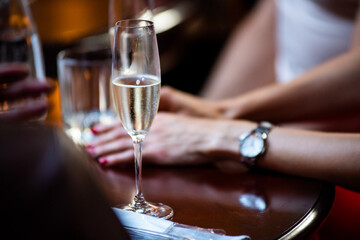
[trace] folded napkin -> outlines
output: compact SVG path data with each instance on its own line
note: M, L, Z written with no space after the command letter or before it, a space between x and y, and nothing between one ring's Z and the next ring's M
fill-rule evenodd
M133 212L115 208L113 210L133 239L139 239L143 240L150 239L156 239L185 240L194 240L192 239L201 240L250 240L250 237L246 235L234 236L228 236L224 234L219 234L220 230L212 229L208 229L181 224L167 220Z

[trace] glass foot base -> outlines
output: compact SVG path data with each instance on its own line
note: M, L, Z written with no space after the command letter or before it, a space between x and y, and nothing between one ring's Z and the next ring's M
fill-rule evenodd
M141 203L133 201L132 203L125 205L117 205L116 208L119 208L125 210L148 215L169 220L171 220L174 214L174 212L172 208L168 206L161 203L152 203L145 201L141 202Z

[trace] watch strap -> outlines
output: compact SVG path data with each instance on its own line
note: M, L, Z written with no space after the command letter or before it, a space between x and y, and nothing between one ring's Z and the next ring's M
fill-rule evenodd
M261 121L263 122L260 122L256 129L256 131L263 133L264 133L268 134L273 126L270 122L265 121Z

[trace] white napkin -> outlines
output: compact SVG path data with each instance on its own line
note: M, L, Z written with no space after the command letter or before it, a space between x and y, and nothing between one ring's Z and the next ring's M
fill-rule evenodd
M166 239L171 239L194 240L192 239L201 240L250 240L250 237L245 235L235 236L227 236L222 234L218 234L212 229L207 229L176 223L171 221L133 212L115 208L112 209L126 229L134 232L131 234L137 234L133 231L140 233L141 232L142 239L146 239L143 235L149 234L149 240L152 233L153 235L160 234L159 237L161 236Z

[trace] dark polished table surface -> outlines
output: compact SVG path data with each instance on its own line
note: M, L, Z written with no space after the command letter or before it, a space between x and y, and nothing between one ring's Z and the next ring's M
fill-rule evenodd
M231 172L208 166L196 167L162 167L146 166L143 170L143 192L146 199L151 202L160 202L172 207L175 213L173 221L180 223L204 228L221 229L225 231L227 235L249 235L253 240L268 239L303 239L313 233L327 215L334 200L334 186L313 180L306 179L266 172ZM134 170L131 166L115 168L102 168L94 161L90 161L92 167L112 205L127 203L131 201L135 192Z
M130 202L134 194L134 167L102 168L98 163L81 152L62 131L57 131L53 128L46 128L36 124L16 125L7 125L0 125L1 179L2 201L2 217L6 220L4 229L13 235L26 235L21 238L14 237L14 239L24 239L30 236L52 236L47 234L61 233L65 236L90 236L77 239L115 239L104 237L107 233L113 237L120 235L118 222L94 184L94 179L89 176L85 170L88 166L113 206ZM228 172L211 166L191 167L170 167L148 166L143 169L143 189L146 199L153 202L161 202L172 207L175 213L173 221L198 227L224 230L227 235L249 235L253 240L268 239L304 239L316 229L328 214L334 199L334 186L313 180L299 178L267 172Z

